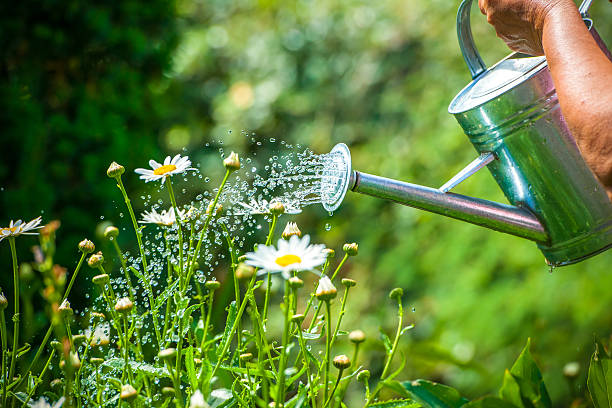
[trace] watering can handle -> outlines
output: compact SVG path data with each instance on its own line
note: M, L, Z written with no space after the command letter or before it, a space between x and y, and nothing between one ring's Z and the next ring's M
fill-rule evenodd
M470 15L472 0L463 0L459 7L457 18L457 32L460 48L473 80L488 69L487 68L476 47L472 34L470 20ZM587 18L589 9L593 0L584 0L578 10L583 18Z

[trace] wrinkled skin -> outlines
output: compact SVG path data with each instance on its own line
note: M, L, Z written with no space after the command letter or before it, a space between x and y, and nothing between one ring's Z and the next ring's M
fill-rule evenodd
M608 195L612 200L612 63L601 50L588 31L579 14L576 6L572 0L479 0L479 7L500 38L513 50L533 55L545 55L555 84L563 114L585 160L595 175L608 191Z

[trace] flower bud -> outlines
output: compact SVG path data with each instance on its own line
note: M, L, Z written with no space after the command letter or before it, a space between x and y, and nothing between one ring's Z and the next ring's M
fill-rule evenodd
M127 297L123 297L119 299L118 299L114 307L117 312L126 314L132 310L133 306L133 302Z
M360 382L365 383L369 380L370 376L370 371L368 370L361 370L357 375L356 379Z
M102 252L98 252L98 253L91 255L88 260L88 265L92 268L97 268L103 264L104 260L104 258Z
M82 334L77 334L72 336L72 340L73 344L77 345L84 344L86 341L86 336Z
M239 356L240 360L246 362L250 361L253 358L253 354L251 353L244 353Z
M205 287L209 290L214 291L220 288L221 285L219 281L211 280L213 281L208 281L205 283Z
M282 203L277 201L278 202L274 202L269 205L269 210L272 215L277 216L281 215L285 212L285 208L283 204Z
M304 284L303 280L302 280L296 276L292 276L294 277L289 278L288 282L290 287L293 289L298 289L304 286Z
M95 248L95 246L93 242L87 239L83 239L78 245L79 250L84 254L88 254L94 252Z
M192 395L190 399L189 408L209 408L209 405L205 402L204 397L200 390L196 390Z
M239 170L241 166L240 162L239 157L236 153L232 151L228 157L224 159L223 163L225 168L231 172Z
M91 312L90 317L93 321L101 321L105 320L106 316L102 313L96 312Z
M94 365L95 366L100 366L103 362L104 364L104 359L102 358L101 358L94 357L90 358L90 363Z
M63 353L63 344L56 340L52 340L50 343L50 346L58 353Z
M365 333L361 330L355 330L350 332L348 337L351 342L355 344L359 344L365 341Z
M320 278L318 286L315 293L316 297L320 300L324 301L328 301L336 297L337 291L335 287L331 281L328 276L325 275Z
M333 249L329 248L324 248L322 252L326 257L328 259L333 259L335 256L335 252Z
M158 353L158 358L159 356L160 360L167 361L172 361L176 360L177 352L175 348L167 348L162 350Z
M73 313L74 313L69 301L66 298L59 307L58 310L64 318L72 317Z
M348 278L343 278L341 281L341 282L344 286L348 288L353 287L356 285L356 281L352 279Z
M349 368L351 364L349 357L345 355L339 355L333 358L333 365L339 370L343 370Z
M71 351L69 354L67 359L62 359L60 362L60 368L64 370L69 371L77 370L81 367L81 363L79 358L77 354L76 353Z
M389 297L391 299L400 301L403 295L403 289L401 288L395 288L390 292Z
M293 236L301 237L302 233L295 222L288 222L286 225L284 230L282 234L282 238L286 240L288 240Z
M119 229L116 227L111 225L107 227L106 227L103 234L105 238L111 240L115 238L119 235Z
M121 176L125 171L125 168L121 165L113 161L109 166L107 170L107 176L110 178L117 178Z
M126 384L121 387L120 399L126 401L130 402L134 400L137 397L138 393L136 389L130 384Z
M171 397L175 395L175 391L173 387L163 387L162 390L162 395L166 397Z
M255 273L255 268L252 266L248 265L244 263L240 263L237 267L236 270L235 275L238 280L248 280L252 278Z
M8 306L8 301L3 292L0 292L0 310L3 310L7 308Z
M97 285L102 286L110 282L110 278L108 274L99 274L101 275L97 275L92 278L92 282Z
M214 214L215 216L220 214L223 210L223 206L221 204L217 204ZM210 202L207 208L206 213L207 215L211 213L213 204L213 202Z
M343 249L343 250L347 255L352 256L356 256L358 253L358 244L356 243L350 243L344 244Z

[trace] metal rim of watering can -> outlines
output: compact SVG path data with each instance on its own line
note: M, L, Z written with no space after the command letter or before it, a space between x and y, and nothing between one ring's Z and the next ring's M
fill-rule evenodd
M334 195L328 195L323 193L324 183L322 179L321 188L322 188L321 195L323 207L329 212L335 211L341 204L349 188L351 177L352 169L351 156L350 151L347 145L343 143L337 143L328 154L340 153L344 167L342 170L340 187L334 191Z
M472 0L463 0L459 8L457 15L457 34L460 48L465 61L471 74L473 79L475 79L488 69L477 49L472 34L470 19ZM593 0L583 0L578 10L583 18L587 18L589 9Z

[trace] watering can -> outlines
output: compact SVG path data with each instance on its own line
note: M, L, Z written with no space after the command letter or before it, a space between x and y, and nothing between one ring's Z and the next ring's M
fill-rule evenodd
M471 34L470 19L471 0L464 0L460 6L457 18L457 29L460 47L473 80L450 102L449 111L457 120L480 156L440 188L436 189L377 176L352 170L350 152L346 145L338 144L330 151L322 174L321 195L324 208L331 212L338 208L348 190L393 201L535 241L550 265L561 266L579 262L612 247L612 202L583 159L562 116L553 82L545 58L513 53L487 69L476 48ZM488 168L511 205L451 193L451 189L484 167ZM591 1L587 0L578 9L596 40L605 48L587 15Z

